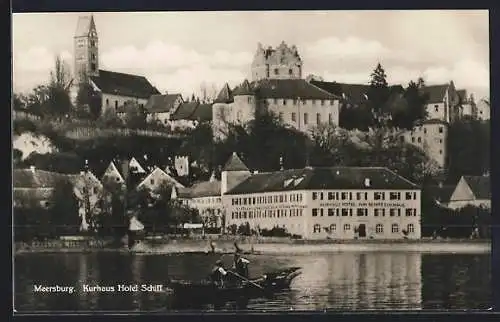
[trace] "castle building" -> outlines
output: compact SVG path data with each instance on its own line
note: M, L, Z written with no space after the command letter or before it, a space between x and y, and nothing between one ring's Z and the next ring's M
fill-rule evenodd
M302 79L302 61L298 53L298 51L295 45L289 47L284 41L276 48L269 47L265 50L260 42L256 51L251 67L252 80L257 81L263 79Z
M221 187L222 202L225 213L225 227L243 225L247 223L256 231L277 227L286 229L289 233L301 236L306 239L399 239L403 238L416 239L421 238L420 221L420 188L387 168L371 167L338 167L293 169L264 173L251 173L239 157L234 152L222 170Z
M79 17L77 25L77 29L74 38L74 61L73 78L70 89L70 94L73 102L76 102L79 88L82 83L88 82L96 93L101 96L101 111L108 109L112 109L116 111L128 101L133 101L143 107L151 96L161 93L143 76L115 72L103 70L99 68L99 40L93 14Z
M447 167L447 150L448 128L450 122L454 122L463 116L464 105L470 102L460 100L460 94L466 91L457 91L452 80L450 83L446 84L425 86L424 91L428 97L426 104L427 118L415 126L413 129L402 134L402 140L421 148L428 156L432 160L441 168ZM359 84L348 84L333 82L318 81L311 77L310 83L331 93L341 97L342 108L348 108L362 104L368 100L369 85ZM402 92L403 88L399 85L395 85L391 87L392 96L397 96L402 97Z

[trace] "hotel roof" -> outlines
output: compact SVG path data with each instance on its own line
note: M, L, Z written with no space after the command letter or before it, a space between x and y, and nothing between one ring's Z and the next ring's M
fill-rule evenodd
M352 189L367 190L408 190L419 189L417 185L388 169L380 167L323 167L317 168L292 169L267 173L254 174L238 185L226 194L231 195L268 192L290 191L299 190L348 190Z

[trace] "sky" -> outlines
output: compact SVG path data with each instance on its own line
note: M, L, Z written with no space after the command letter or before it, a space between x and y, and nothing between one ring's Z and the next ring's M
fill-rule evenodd
M379 62L384 66L390 84L405 84L422 76L427 84L442 84L453 80L456 87L466 89L478 98L489 97L489 33L488 10L440 10L432 11L416 10L412 11L267 11L225 12L140 12L94 13L99 40L99 64L101 69L146 76L161 92L178 93L189 96L193 93L199 95L201 86L220 89L226 82L233 86L250 77L250 66L259 42L265 47L276 47L283 41L290 45L296 45L303 62L303 78L311 74L322 77L326 81L365 84L369 82L370 74ZM73 69L73 40L78 17L88 13L35 13L37 14L13 14L13 83L15 92L27 92L37 85L47 82L57 54Z

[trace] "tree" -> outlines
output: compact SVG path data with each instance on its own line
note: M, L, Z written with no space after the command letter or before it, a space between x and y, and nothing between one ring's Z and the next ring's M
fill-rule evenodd
M111 108L108 108L104 110L104 112L98 117L97 121L97 125L104 128L117 127L122 126L123 124L122 120L120 120L116 114Z
M412 129L418 121L423 121L427 116L426 103L428 99L428 95L424 90L425 83L423 79L419 78L417 82L411 81L410 82L405 90L402 98L400 98L398 102L393 102L392 118L393 124L397 127L407 129Z
M371 110L373 114L376 124L386 121L389 116L389 112L386 105L389 98L390 92L388 86L387 80L387 76L383 68L379 62L371 75L370 86L368 92L368 97L370 104Z
M321 125L312 130L311 136L312 140L311 159L311 165L316 166L329 166L343 164L347 164L349 161L348 146L351 144L348 131L332 125Z
M82 73L81 80L78 89L76 100L76 109L80 112L80 116L88 116L93 119L97 119L101 115L102 107L102 96L98 92L94 90L86 73Z
M466 118L449 124L447 147L449 157L448 162L448 175L451 181L456 181L463 175L482 175L490 170L490 123Z
M79 171L83 168L84 164L83 160L80 156L75 153L69 152L53 152L44 154L34 153L30 154L23 162L22 160L22 165L27 166L34 166L38 169L62 173L74 173Z
M129 101L124 103L125 113L125 117L124 121L126 126L129 128L144 128L146 125L146 115L144 109L134 101Z
M48 87L49 91L49 105L44 105L45 109L44 112L50 115L61 116L68 114L71 110L72 106L69 94L69 90L68 86L70 77L68 65L60 58L62 57L57 56L55 62L55 68L51 73L51 77L50 82Z
M50 207L50 223L54 229L54 233L58 236L69 234L74 234L79 231L80 223L81 221L78 212L78 202L74 192L72 183L68 180L62 179L57 181L49 203Z

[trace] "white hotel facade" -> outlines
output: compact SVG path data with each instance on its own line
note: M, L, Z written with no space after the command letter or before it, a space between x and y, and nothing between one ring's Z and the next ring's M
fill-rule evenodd
M225 226L248 224L255 230L268 229L275 227L285 228L289 233L301 236L305 239L401 239L405 237L409 239L419 239L421 235L420 223L421 213L421 191L419 187L387 168L338 167L293 169L266 173L251 173L238 156L234 153L223 169L221 184L222 203L225 214Z

